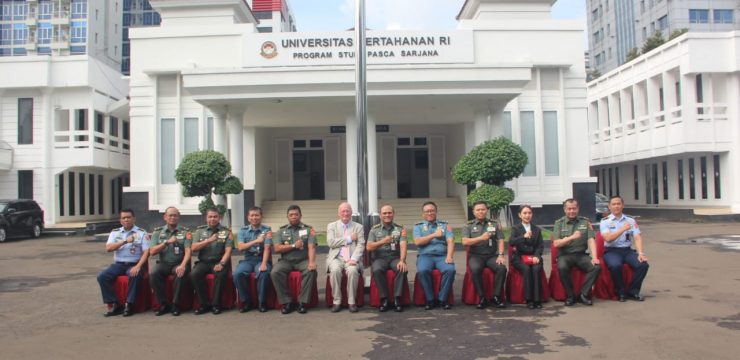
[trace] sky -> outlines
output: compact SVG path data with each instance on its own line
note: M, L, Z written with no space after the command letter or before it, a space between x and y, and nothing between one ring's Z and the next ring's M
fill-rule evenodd
M457 25L456 17L465 0L365 0L367 28L379 30L438 29L454 29ZM302 32L311 31L340 31L354 27L354 7L356 0L287 0L296 20L297 29ZM586 7L585 0L558 0L553 7L553 18L579 20L583 22L584 30L586 26Z

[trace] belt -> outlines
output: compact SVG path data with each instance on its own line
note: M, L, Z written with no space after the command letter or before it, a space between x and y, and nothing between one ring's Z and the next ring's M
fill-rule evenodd
M128 265L132 266L137 264L137 262L125 262L117 261L114 263L121 265Z

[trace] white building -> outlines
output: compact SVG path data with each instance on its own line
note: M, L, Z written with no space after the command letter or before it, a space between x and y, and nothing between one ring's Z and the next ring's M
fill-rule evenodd
M675 30L685 29L702 32L724 32L740 29L739 13L740 9L740 0L586 0L588 20L589 47L593 68L603 74L623 64L629 51L634 48L640 49L646 40L657 31L661 31L665 39Z
M288 0L247 0L256 19L258 19L257 32L293 32L297 31L296 22L289 5Z
M706 33L690 32L608 73L588 84L590 154L593 173L599 178L599 190L607 195L620 194L629 205L665 208L686 208L701 209L697 213L740 213L740 191L736 184L740 174L740 59L740 31L721 33Z
M335 203L342 198L357 206L357 192L354 99L353 33L258 33L253 14L243 0L225 0L215 3L203 0L181 1L151 0L151 4L163 17L159 28L130 29L132 57L130 85L131 149L131 184L124 192L124 203L138 210L163 211L167 206L175 204L186 214L196 214L198 199L184 198L173 174L182 156L194 150L211 148L225 153L245 187L243 195L228 198L235 225L242 223L244 207L274 200L324 199ZM523 176L509 184L517 193L516 202L543 206L554 215L562 216L561 201L573 195L592 205L596 179L589 177L587 119L582 29L576 21L553 20L550 13L553 0L467 0L460 11L457 31L368 31L369 95L368 143L370 212L377 211L379 202L401 197L430 198L454 198L464 204L467 188L452 181L449 171L458 159L475 145L497 136L507 136L524 147L531 161Z
M2 15L0 25L11 25L12 30L9 44L4 30L0 50L8 50L10 56L0 56L0 198L34 198L44 208L47 226L62 222L81 222L112 218L120 208L123 186L128 184L129 153L128 86L118 71L120 50L116 44L120 44L120 3L113 1L54 0L50 1L1 1ZM51 33L45 32L45 24L51 24Z

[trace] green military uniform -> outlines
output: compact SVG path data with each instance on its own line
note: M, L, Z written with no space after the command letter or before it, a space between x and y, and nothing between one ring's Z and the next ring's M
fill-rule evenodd
M386 276L387 270L393 270L395 274L394 281L394 296L397 298L403 296L403 287L406 281L407 272L399 272L397 266L401 258L400 247L400 243L407 243L407 238L401 236L405 228L395 223L387 225L381 223L372 227L368 236L368 242L376 242L381 240L388 236L392 236L392 242L384 245L372 252L373 257L372 268L372 273L378 289L381 299L385 299L389 298Z
M586 252L588 249L588 239L596 237L594 231L590 223L588 218L579 216L574 219L563 217L557 220L554 225L554 235L556 239L562 239L570 236L578 230L581 234L580 238L572 240L565 245L558 248L557 266L561 282L569 299L575 298L570 272L571 268L576 266L583 270L586 274L583 285L580 290L581 295L587 296L598 276L601 268L591 263L591 258Z
M210 228L206 225L199 226L193 233L193 243L205 241L215 233L217 233L217 240L200 249L198 253L198 259L191 273L191 279L201 306L211 304L208 300L205 276L211 273L215 275L212 305L219 306L224 282L225 282L230 271L230 262L222 263L223 269L218 272L214 272L214 266L220 262L225 253L226 249L233 247L233 237L230 229L220 224L214 228Z
M502 297L507 273L507 269L505 265L496 263L499 254L498 249L498 241L503 240L503 232L500 226L496 221L489 219L480 220L474 219L466 224L462 231L462 237L469 238L475 238L481 236L486 232L490 234L489 240L485 242L480 242L469 247L470 255L467 262L471 272L471 279L475 289L481 300L485 298L485 294L483 280L483 272L486 267L490 268L495 274L493 296Z
M192 237L189 229L178 225L175 229L170 229L166 226L155 228L150 241L150 248L166 242L173 236L176 238L176 243L165 245L165 248L158 253L159 259L152 270L150 275L152 287L157 301L161 306L167 304L165 288L167 276L174 275L172 304L179 304L180 295L183 283L183 279L186 279L190 271L190 262L186 264L185 271L182 277L178 277L176 273L176 268L184 261L185 249L191 248L192 241Z
M315 270L308 270L308 250L309 244L316 245L315 232L311 226L301 223L294 225L287 224L281 227L277 232L273 234L273 243L276 245L295 245L296 241L301 240L304 244L302 249L295 248L288 252L282 253L280 260L274 266L270 275L278 297L279 302L284 305L291 303L291 297L289 292L287 280L290 272L296 270L302 272L301 281L301 289L299 297L299 302L309 304L311 293L314 289L317 274Z

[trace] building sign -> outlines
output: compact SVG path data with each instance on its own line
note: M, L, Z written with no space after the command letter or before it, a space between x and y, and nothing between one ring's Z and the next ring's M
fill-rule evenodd
M354 31L330 33L307 32L297 33L272 33L250 34L245 37L245 51L243 63L245 67L293 66L350 65L355 64L355 46ZM366 38L367 64L371 65L376 64L432 64L455 63L474 63L474 54L472 30L455 30L453 31L367 31Z

